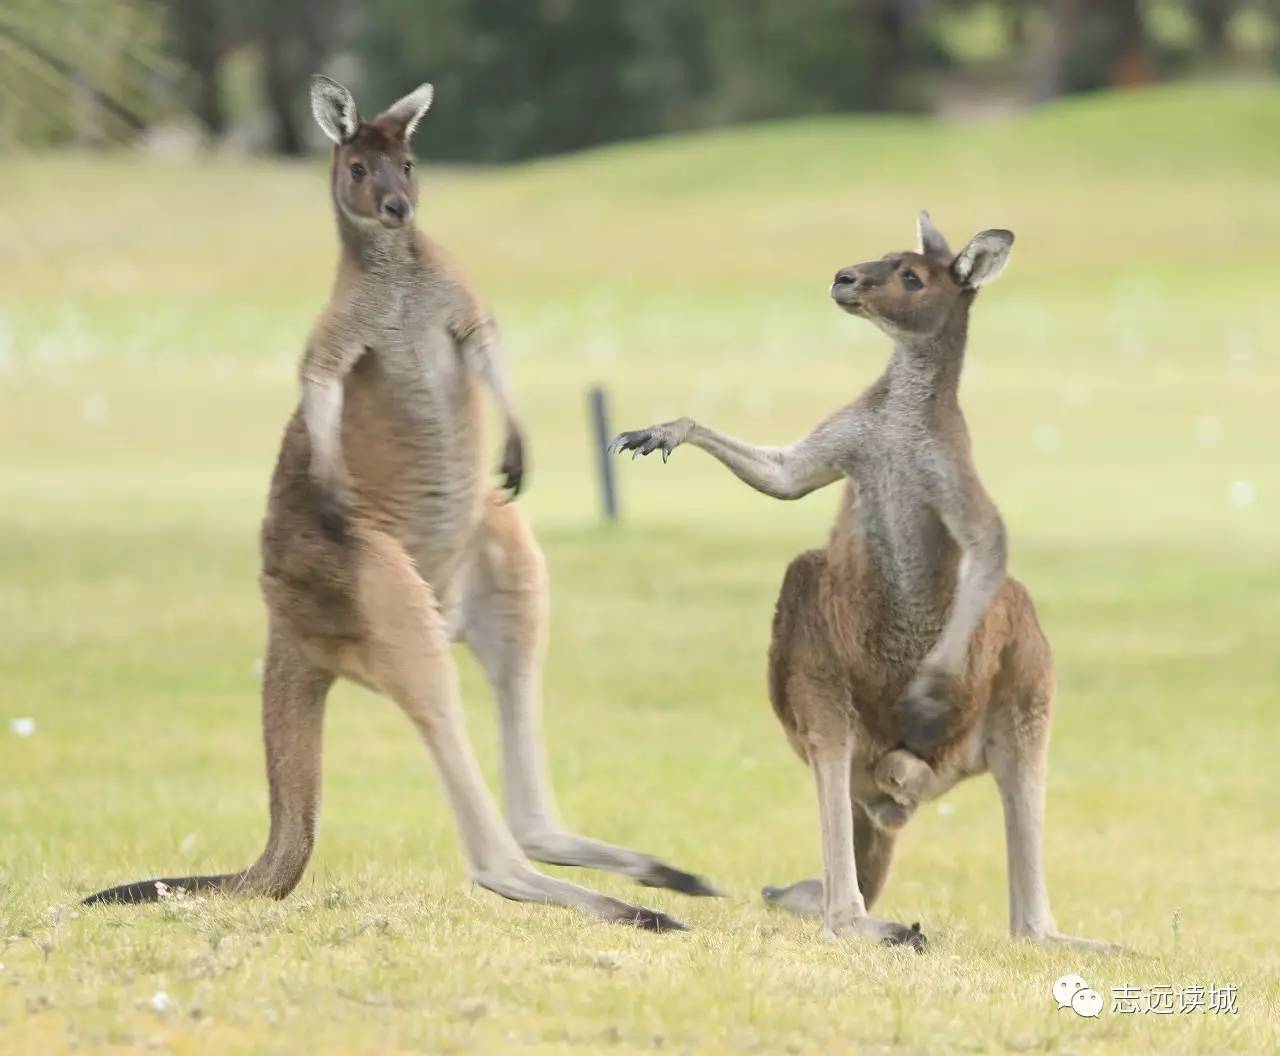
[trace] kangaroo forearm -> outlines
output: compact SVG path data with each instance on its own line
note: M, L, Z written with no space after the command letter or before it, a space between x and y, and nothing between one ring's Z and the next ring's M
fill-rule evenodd
M312 480L328 490L336 490L341 486L343 471L341 440L341 425L343 401L342 381L334 378L319 378L303 376L302 385L302 412L310 443L310 473Z
M504 486L514 496L519 494L526 476L528 460L523 432L508 385L504 351L495 325L490 321L460 332L455 331L455 339L466 368L488 388L502 415L506 431L506 437L500 471L504 478Z
M344 479L341 430L345 378L362 354L365 347L358 328L344 312L331 309L320 320L312 331L300 369L302 393L301 406L310 444L310 477L332 498L340 498Z
M630 450L642 456L661 449L664 462L670 452L687 443L700 448L713 456L745 483L757 491L779 499L795 499L841 478L844 472L839 468L840 440L833 427L839 424L840 418L829 419L800 441L783 448L757 446L724 434L687 417L619 434L608 447L611 452Z
M458 341L463 361L471 372L482 381L493 397L509 428L516 427L517 417L507 378L506 357L500 338L491 325L481 325L459 336Z
M948 620L938 641L931 653L929 665L950 674L957 674L963 668L973 634L1005 578L1006 571L1003 552L968 550L962 556L956 591Z
M694 422L689 431L686 441L713 456L745 483L754 489L775 498L788 499L800 496L793 474L788 465L784 449L753 445Z

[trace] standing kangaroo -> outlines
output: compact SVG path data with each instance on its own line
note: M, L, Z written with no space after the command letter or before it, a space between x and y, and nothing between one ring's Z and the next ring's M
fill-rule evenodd
M547 618L547 580L543 557L519 509L485 485L482 464L482 386L493 394L506 423L505 486L518 493L524 466L522 435L506 385L500 341L493 319L451 261L411 223L418 194L408 140L432 101L432 87L424 84L371 121L361 120L349 91L325 77L314 78L311 99L315 119L334 145L330 183L342 248L336 282L303 356L301 405L286 427L261 534L261 584L270 619L261 699L271 811L268 842L259 859L240 873L133 883L95 894L87 903L154 901L161 887L285 897L296 885L312 852L320 796L322 720L326 695L335 678L345 677L377 689L401 706L426 743L448 797L473 881L509 899L571 905L602 918L659 930L682 927L677 920L536 872L528 860L615 870L646 884L699 895L715 893L702 880L642 854L570 833L559 822L540 741L540 687ZM508 824L489 795L465 732L449 642L460 637L475 654L498 701Z
M978 289L1003 271L1014 239L1011 231L985 230L954 255L926 212L919 215L919 248L839 270L829 293L842 310L870 320L894 341L888 369L864 394L788 448L756 447L686 418L617 436L610 448L666 455L686 441L709 452L752 488L777 498L793 499L845 478L845 495L826 549L802 553L788 567L777 604L768 664L772 705L793 747L809 765L817 787L824 877L763 891L769 903L823 917L827 937L862 937L924 949L920 928L874 919L868 912L885 885L898 832L920 800L938 797L963 778L990 768L1001 791L1006 824L1011 930L1015 936L1101 948L1101 944L1056 933L1045 884L1042 846L1045 776L1053 691L1052 658L1025 587L1006 575L1005 529L975 470L958 394L969 316Z

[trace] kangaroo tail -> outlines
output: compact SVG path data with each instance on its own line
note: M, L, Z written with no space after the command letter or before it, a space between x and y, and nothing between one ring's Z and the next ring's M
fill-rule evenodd
M226 890L238 886L244 879L244 873L204 876L194 876L148 880L121 885L98 892L84 899L81 904L85 906L109 904L133 904L157 902L172 893L185 892L192 894Z

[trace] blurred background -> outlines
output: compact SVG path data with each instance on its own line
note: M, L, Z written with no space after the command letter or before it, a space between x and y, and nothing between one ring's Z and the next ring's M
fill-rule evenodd
M15 1053L137 1045L187 1052L608 1051L1255 1052L1275 1050L1280 960L1273 929L1280 861L1274 780L1280 701L1280 314L1280 5L1273 0L649 0L275 0L0 0L0 1044ZM239 868L261 849L266 817L257 700L265 615L256 588L258 526L305 336L329 291L337 253L323 141L308 113L307 76L319 69L350 85L368 115L429 79L437 94L414 139L422 185L419 224L452 251L498 314L531 447L531 483L521 501L548 555L553 589L546 720L551 766L570 823L709 875L733 897L694 901L646 890L642 898L697 929L664 943L473 891L423 751L394 707L353 686L335 687L327 716L325 804L316 859L291 901L73 915L75 899L112 881ZM917 210L927 207L954 247L988 226L1017 232L1012 264L976 303L961 395L982 476L1009 525L1012 572L1028 585L1055 653L1059 688L1049 792L1048 871L1060 926L1155 957L1091 963L1007 943L1000 811L991 781L973 780L920 812L906 831L882 912L925 925L934 955L910 960L815 942L812 922L766 913L758 887L815 874L819 840L811 784L775 724L763 683L772 606L788 560L827 538L840 489L781 504L752 493L699 451L618 464L622 519L603 523L586 391L604 385L619 430L687 414L759 443L788 443L873 381L890 355L884 336L833 308L825 291L837 268L912 246ZM1049 982L1071 970L1095 985L1237 983L1240 1015L1052 1017ZM493 710L478 671L458 650L469 725L496 789ZM622 877L574 878L635 899Z
M439 89L431 127L431 154L438 159L503 161L565 151L623 139L765 119L838 112L939 112L970 116L1003 112L1066 94L1189 78L1264 77L1280 67L1280 4L1275 0L792 0L712 0L694 5L677 0L438 0L276 0L7 0L0 11L0 134L27 144L93 146L134 140L172 147L195 142L284 155L298 155L321 142L304 105L307 77L323 68L375 99L390 100L429 75Z

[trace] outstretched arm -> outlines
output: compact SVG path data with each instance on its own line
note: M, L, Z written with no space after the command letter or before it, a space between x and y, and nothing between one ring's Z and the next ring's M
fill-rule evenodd
M317 490L321 525L329 536L339 539L343 535L348 498L341 438L344 378L365 350L356 334L334 321L324 318L313 331L301 366L301 408L310 443L310 477Z
M520 493L526 468L526 459L523 432L514 408L514 403L507 384L505 354L496 322L486 313L477 312L475 316L461 322L454 330L454 337L464 361L469 369L482 380L493 396L503 417L506 433L502 463L499 470L504 479L504 487L510 491L513 498Z
M857 441L857 423L850 408L846 408L822 423L804 438L786 447L757 446L724 434L687 418L639 430L621 433L609 444L611 453L626 450L645 455L660 449L665 462L674 449L684 443L690 443L715 457L741 480L756 490L779 499L796 499L843 477L838 465L842 452Z

